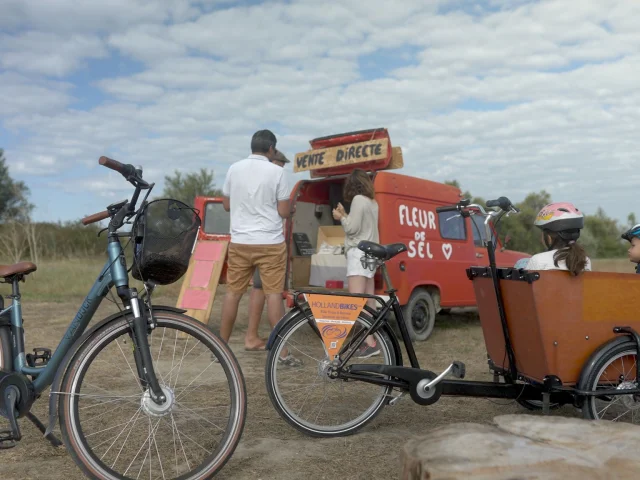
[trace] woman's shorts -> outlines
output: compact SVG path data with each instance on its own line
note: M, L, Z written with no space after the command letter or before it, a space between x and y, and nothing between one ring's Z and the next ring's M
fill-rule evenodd
M361 250L356 247L353 247L348 250L346 255L347 259L347 277L354 276L363 276L367 278L373 278L376 272L362 267L361 258L364 254Z

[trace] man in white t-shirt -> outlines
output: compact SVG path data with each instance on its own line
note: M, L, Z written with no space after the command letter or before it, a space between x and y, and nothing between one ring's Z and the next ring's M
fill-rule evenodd
M228 170L223 188L223 206L230 214L231 241L228 249L227 290L223 305L220 334L223 340L228 343L237 315L238 306L242 296L246 291L256 267L259 268L264 293L267 299L267 311L270 324L274 327L284 314L282 295L286 271L287 251L283 230L283 219L290 215L289 191L283 169L269 161L276 157L276 136L270 130L260 130L253 135L251 142L251 156L233 164Z
M266 346L267 341L259 337L259 326L265 303L265 296L262 287L262 282L260 276L259 268L256 267L253 278L253 286L250 293L248 311L248 325L245 337L245 350L252 351L264 351ZM276 165L282 168L290 161L279 149L271 162Z

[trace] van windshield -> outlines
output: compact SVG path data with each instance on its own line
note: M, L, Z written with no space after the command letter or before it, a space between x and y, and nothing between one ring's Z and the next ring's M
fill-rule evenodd
M230 232L230 213L224 210L222 203L211 202L206 204L203 229L205 234L215 234L228 235Z

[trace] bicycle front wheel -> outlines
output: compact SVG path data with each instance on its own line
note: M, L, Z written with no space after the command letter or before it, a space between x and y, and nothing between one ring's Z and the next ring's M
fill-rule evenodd
M246 388L242 372L236 358L224 342L203 324L185 315L160 311L154 314L157 326L149 335L149 344L156 374L168 401L161 405L154 404L138 375L133 353L131 316L114 320L96 332L75 354L62 381L59 403L62 436L69 452L85 474L92 478L107 479L140 478L169 478L194 479L209 478L222 468L232 455L242 435L246 413Z

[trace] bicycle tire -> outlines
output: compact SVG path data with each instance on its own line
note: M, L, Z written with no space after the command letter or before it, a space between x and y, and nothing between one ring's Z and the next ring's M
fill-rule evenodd
M66 447L75 462L87 477L103 480L120 480L128 478L116 472L101 462L87 444L82 432L82 426L78 420L78 405L73 399L73 391L80 391L84 375L91 365L93 360L102 349L130 329L131 316L127 318L121 317L109 323L93 334L75 353L64 375L61 385L61 393L58 404L62 437ZM209 478L221 470L233 454L241 438L245 425L247 406L246 386L244 376L235 355L221 339L205 325L186 315L169 312L160 312L153 315L158 329L167 326L192 335L211 348L223 369L229 384L234 411L228 422L229 428L220 444L225 446L213 456L188 473L178 477L185 480Z
M276 369L278 355L282 344L288 337L291 331L298 328L301 324L308 323L308 318L301 311L297 316L293 317L289 324L283 327L275 339L267 357L265 372L266 387L271 402L278 413L283 419L297 430L309 436L320 438L328 438L352 435L374 420L390 399L391 387L386 387L372 410L363 418L352 426L342 429L324 429L311 428L298 421L295 416L289 411L280 396L275 381L274 373ZM374 334L384 350L389 361L387 365L395 365L397 356L392 342L387 339L387 334L380 330ZM367 327L371 327L371 321L361 313L357 319ZM361 363L367 363L364 359Z
M581 388L588 391L596 391L598 386L598 382L601 376L612 363L618 359L629 356L635 357L637 362L638 356L637 348L633 342L625 342L614 346L604 353L597 361L593 363L592 368L584 384ZM597 396L589 396L585 398L582 408L583 418L590 420L607 421L611 421L600 416L596 404ZM637 403L636 396L628 395L633 398L634 408L628 411L635 410ZM623 399L622 403L624 404L623 396L617 396L615 400ZM635 383L637 380L631 382L627 381L627 383ZM620 371L616 368L616 375ZM612 385L607 388L616 388ZM635 371L630 372L635 376ZM635 363L632 369L635 370ZM604 411L608 410L605 407ZM632 420L634 418L632 413Z

